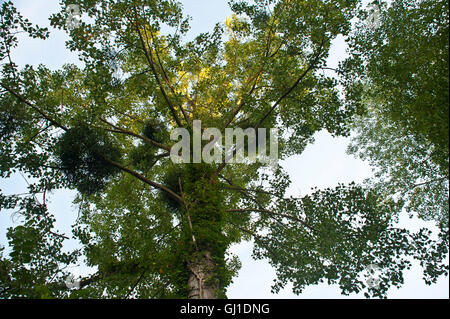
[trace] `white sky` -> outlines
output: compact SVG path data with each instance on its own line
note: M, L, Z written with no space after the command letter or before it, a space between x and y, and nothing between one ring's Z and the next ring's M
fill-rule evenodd
M339 183L360 182L371 175L371 171L367 164L346 154L347 138L332 138L327 132L321 132L315 135L316 142L308 147L302 155L292 157L282 163L293 181L288 193L294 195L305 195L313 187L325 188L335 186ZM270 290L276 271L265 261L254 261L251 256L252 250L252 243L242 243L231 247L231 251L241 258L242 268L227 292L228 298L343 298L337 285L331 286L324 284L309 287L299 296L293 294L289 286L276 295L271 294ZM20 65L29 64L35 65L42 63L54 70L66 63L73 63L77 61L77 55L66 50L64 44L67 38L64 32L50 28L51 34L49 39L45 41L27 38L13 54L13 61ZM212 30L216 22L223 22L230 13L226 0L182 0L186 13L192 16L190 36L194 36L199 33ZM412 269L405 273L405 283L400 289L390 288L388 298L449 298L449 277L441 277L437 284L430 286L425 285L422 279L422 269L414 262ZM74 197L74 191L55 191L50 202L50 208L57 218L56 227L67 234L71 234L71 227L77 216L77 210L71 203ZM49 26L48 17L59 10L58 0L17 0L13 2L23 15L41 26ZM8 180L0 179L0 189L7 194L20 193L26 191L26 184L22 177L16 175ZM333 46L329 61L329 66L336 66L338 61L345 56L345 42L340 38ZM0 245L6 245L6 228L12 226L10 211L1 211L0 216ZM403 218L401 224L416 228L425 224ZM76 267L71 270L76 275L87 275L85 267ZM362 294L348 296L352 298L363 298ZM74 247L75 243L72 239L67 248Z

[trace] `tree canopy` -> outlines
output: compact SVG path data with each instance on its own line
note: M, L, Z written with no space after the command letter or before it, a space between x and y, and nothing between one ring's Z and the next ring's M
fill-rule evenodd
M440 256L447 253L449 212L448 198L449 194L449 142L448 138L449 108L449 6L447 1L398 1L392 1L389 7L385 4L381 7L379 26L369 25L360 25L350 39L351 55L342 65L342 72L346 72L349 82L349 91L354 92L360 90L355 99L365 105L365 111L362 115L355 117L353 127L357 133L348 151L368 161L375 167L376 178L368 182L387 197L394 197L403 204L409 214L427 221L433 221L440 230L439 238L441 242L433 253ZM437 267L429 265L425 271L426 281L433 281L431 273L445 273L448 266L442 264Z
M26 20L9 0L1 5L0 57L2 64L0 83L0 177L7 178L18 172L30 178L29 194L0 195L0 209L17 209L25 221L7 232L11 253L0 257L0 297L69 298L223 298L241 262L227 252L231 244L253 239L255 258L267 258L277 272L274 292L292 282L295 294L308 286L325 281L338 284L344 294L363 291L368 296L385 296L389 287L403 284L403 271L411 266L410 256L422 261L429 283L449 271L443 261L448 250L448 238L433 239L427 229L414 232L396 227L396 219L404 204L389 189L372 185L340 185L333 189L317 190L299 199L285 195L291 179L281 166L261 162L249 163L174 164L170 158L170 132L177 127L193 131L193 120L202 120L202 128L277 128L279 132L278 159L302 153L316 132L325 129L335 136L348 136L358 116L374 115L382 128L374 134L378 137L393 130L389 122L400 123L404 134L424 142L414 154L402 153L407 162L430 159L448 181L448 133L442 123L448 115L448 97L438 95L448 88L448 61L440 50L448 50L448 11L443 22L437 10L448 8L425 1L418 11L410 10L419 24L410 33L408 17L397 16L410 1L398 1L385 12L404 22L405 38L397 32L398 23L384 23L381 32L354 26L352 22L366 12L359 1L287 0L229 1L234 15L208 32L186 41L189 21L178 2L170 0L79 0L77 4L84 15L77 24L68 23L70 0L61 0L61 11L50 17L51 25L70 34L67 48L78 53L83 66L68 64L56 71L43 66L19 68L11 58L11 50L18 45L17 31L45 40L50 32ZM48 193L61 188L75 189L80 213L71 235L78 240L82 248L67 253L63 244L69 235L56 231L54 213L47 209ZM353 55L333 77L324 72L332 41L340 34L354 40ZM68 273L66 267L82 260L98 272L81 280L79 289L69 289L65 283ZM379 286L369 285L364 277L367 266L375 264L383 269ZM408 67L401 65L415 53L409 50L412 41L425 41L413 49L427 53ZM392 46L373 51L371 35L382 42L394 35ZM428 214L428 204L409 206L423 216ZM448 211L438 213L441 224L448 223ZM409 87L417 82L436 91ZM406 51L392 62L391 52ZM378 113L370 107L381 100ZM436 35L428 44L427 31Z

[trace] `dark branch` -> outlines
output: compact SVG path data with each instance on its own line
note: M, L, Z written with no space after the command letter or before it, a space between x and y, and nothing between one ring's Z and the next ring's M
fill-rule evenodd
M7 91L14 96L20 101L23 103L27 104L29 106L34 110L39 113L39 114L53 125L62 129L65 131L68 131L68 128L64 126L57 121L53 119L48 115L32 103L30 102L22 96L4 84L0 83L1 86Z
M227 210L227 212L256 212L265 213L269 215L274 216L283 217L300 223L304 226L313 231L315 231L315 229L304 221L294 216L287 215L282 213L276 212L270 210L264 209L248 208L246 209L235 209Z
M325 34L322 39L321 43L315 57L308 67L298 78L290 88L283 94L278 99L271 108L263 117L258 123L255 128L256 130L265 120L275 109L300 83L303 79L316 65L320 58L325 39Z
M174 192L168 188L156 182L152 181L144 176L135 171L128 168L120 164L105 157L104 158L105 160L112 165L121 170L128 173L133 176L137 178L147 184L150 185L155 188L165 192L168 194L180 203L184 205L184 200L178 195Z
M104 119L100 118L101 121L109 125L114 128L114 130L110 129L105 129L113 133L117 133L129 135L143 140L148 143L166 151L170 152L170 147L167 146L163 144L157 142L147 137L119 127L109 122Z
M135 25L137 33L138 33L142 48L145 56L154 75L155 79L168 106L172 114L175 121L179 127L183 127L170 100L168 97L162 84L155 66L152 53L148 51L138 23L138 15L136 7L134 5L135 21Z

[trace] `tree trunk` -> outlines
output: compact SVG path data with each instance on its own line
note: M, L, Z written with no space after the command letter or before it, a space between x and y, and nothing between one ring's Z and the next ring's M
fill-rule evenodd
M186 248L184 252L189 257L183 260L186 269L184 280L187 285L186 298L191 299L216 299L224 296L223 288L226 284L224 280L225 254L228 244L228 240L222 231L224 210L222 206L224 201L223 195L218 188L217 178L210 177L216 169L208 164L201 164L193 166L189 166L183 171L184 179L179 178L178 182L182 197L185 202L185 229L183 241Z
M220 286L218 280L215 280L215 264L211 257L211 253L206 251L195 256L193 261L188 264L188 268L190 272L190 275L188 281L188 299L218 299L217 294L220 290Z

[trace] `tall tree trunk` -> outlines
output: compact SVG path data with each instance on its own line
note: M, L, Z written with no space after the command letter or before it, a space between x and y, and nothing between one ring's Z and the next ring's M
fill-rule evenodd
M186 297L190 299L216 299L224 296L223 287L226 284L224 280L225 258L225 252L228 246L229 242L223 233L223 218L224 210L222 206L224 201L223 195L218 188L217 178L211 178L212 174L216 169L208 164L201 164L187 167L184 171L184 184L181 177L178 181L182 197L185 202L185 233L183 241L186 248L185 252L188 256L184 261L187 272L187 286Z
M220 286L218 280L215 280L215 264L211 257L211 253L207 251L200 253L195 257L193 261L188 264L188 268L190 272L190 275L188 281L188 299L217 299L217 295L220 289Z

